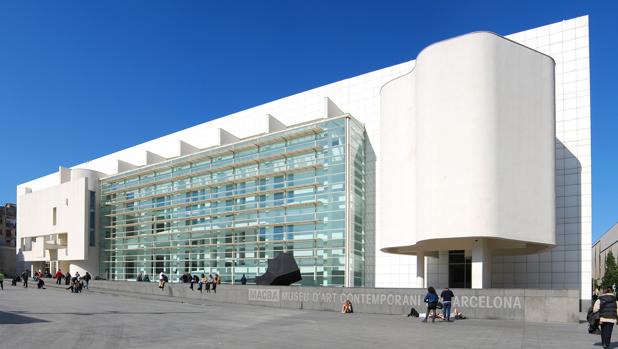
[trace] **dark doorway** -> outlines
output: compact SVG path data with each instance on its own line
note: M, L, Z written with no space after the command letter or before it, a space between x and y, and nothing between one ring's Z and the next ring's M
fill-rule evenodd
M449 266L449 288L471 288L471 257L465 257L465 250L453 250L449 252L449 258L448 262Z
M158 255L155 258L155 274L158 274L162 272L166 273L165 272L164 256Z

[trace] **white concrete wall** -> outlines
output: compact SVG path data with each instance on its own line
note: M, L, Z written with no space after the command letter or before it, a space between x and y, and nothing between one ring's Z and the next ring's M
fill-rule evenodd
M48 176L41 181L46 183L46 187L34 191L26 190L24 185L18 189L18 213L17 220L18 228L17 237L18 241L17 254L21 253L25 262L32 262L56 260L67 262L62 264L66 272L67 264L72 275L78 270L82 275L87 271L94 275L98 274L98 240L93 248L89 246L88 216L89 210L89 191L97 192L99 173L85 169L72 169L61 168L54 176ZM53 234L66 234L66 247L46 249L44 241L45 237ZM34 237L31 251L21 251L22 241L26 237ZM56 207L56 223L53 222L53 211ZM95 219L98 223L98 209L95 213ZM98 236L97 230L94 237Z
M582 292L582 299L590 299L591 295L591 191L590 76L588 15L506 36L510 39L549 55L556 61L556 190L556 247L550 251L536 255L493 258L493 287L515 287L562 288L579 288Z
M549 57L490 33L473 33L431 45L418 56L416 70L416 133L417 241L457 238L486 237L553 245L555 241L554 151L554 61ZM383 154L391 150L382 147Z

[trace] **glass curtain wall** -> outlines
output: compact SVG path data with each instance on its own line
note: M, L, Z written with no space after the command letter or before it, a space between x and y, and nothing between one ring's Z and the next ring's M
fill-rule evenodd
M225 283L238 283L244 273L250 281L267 270L267 260L283 252L291 252L300 268L303 279L299 284L307 285L344 286L347 255L353 286L364 286L364 127L348 116L322 121L208 150L106 178L101 181L102 214L101 273L112 280L135 280L139 273L155 281L159 272L166 272L174 282L183 274L218 273ZM351 164L346 171L346 156ZM346 254L345 248L349 245L350 253ZM352 221L346 223L346 217L351 217Z

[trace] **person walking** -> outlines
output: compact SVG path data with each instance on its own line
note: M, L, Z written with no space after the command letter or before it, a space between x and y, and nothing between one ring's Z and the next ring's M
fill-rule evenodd
M439 298L434 288L435 287L430 286L429 288L428 286L428 292L425 296L424 298L424 302L427 303L427 309L426 316L423 322L427 322L428 319L430 315L430 313L433 309L433 315L432 322L435 322L435 318L437 317L436 311Z
M88 271L87 273L86 271L86 273L83 278L83 279L85 282L85 288L88 289L89 289L89 281L91 280L91 276Z
M4 278L4 274L0 272L0 290L3 290L3 284Z
M62 279L64 276L61 270L62 269L58 269L54 276L56 279L56 284L61 285L62 281Z
M215 294L216 293L216 289L218 284L220 283L220 279L218 274L216 274L212 283L212 290Z
M616 324L618 319L618 302L612 288L606 288L605 293L599 296L599 297L595 302L593 308L593 312L599 312L601 328L601 336L603 349L609 349L611 342L611 337L614 324Z
M445 321L450 322L451 305L452 299L454 296L453 292L447 287L441 292L440 298L442 299L443 307L443 311L442 309L444 319Z
M211 285L213 285L214 281L213 283L214 280L211 273L209 275L206 281L206 292L209 293L210 293Z
M67 273L65 275L65 285L70 285L72 277L71 276L70 272L68 270Z
M23 283L23 287L26 288L28 287L28 283L29 273L27 269L21 274L21 275Z
M246 285L247 281L247 279L245 275L246 274L243 274L240 280L242 285Z
M198 289L200 292L201 294L203 291L203 289L206 285L207 281L206 277L204 273L202 273L201 276L201 278L198 285Z

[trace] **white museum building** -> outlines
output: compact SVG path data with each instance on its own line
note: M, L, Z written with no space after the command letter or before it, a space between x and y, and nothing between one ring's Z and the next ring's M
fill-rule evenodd
M35 269L88 272L112 280L135 280L137 273L153 275L163 270L175 280L184 273L218 272L225 282L235 283L242 273L251 279L264 273L267 261L283 252L292 252L301 270L304 285L417 288L421 287L579 289L582 302L591 297L591 150L588 16L584 16L504 36L486 32L474 32L435 43L422 50L414 60L333 83L238 112L52 173L17 186L17 257Z

